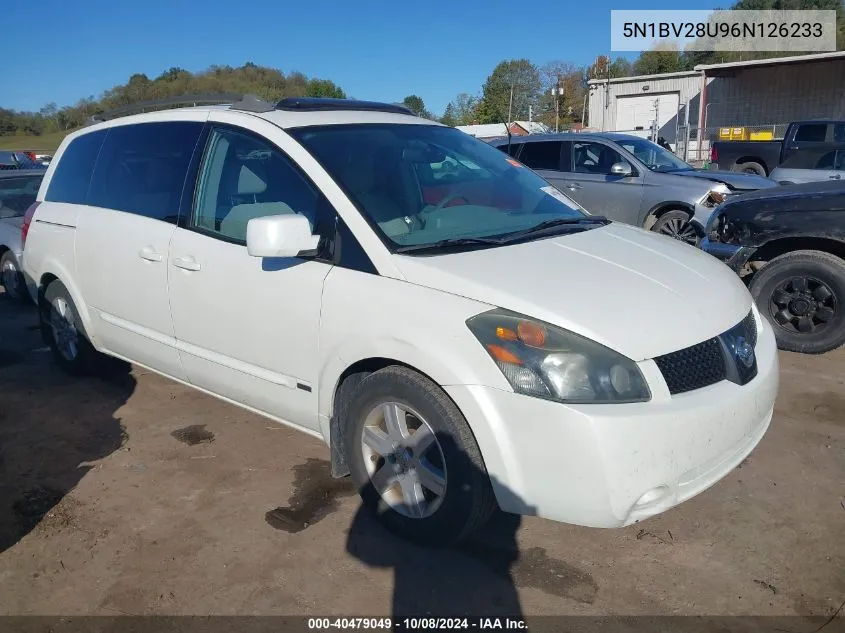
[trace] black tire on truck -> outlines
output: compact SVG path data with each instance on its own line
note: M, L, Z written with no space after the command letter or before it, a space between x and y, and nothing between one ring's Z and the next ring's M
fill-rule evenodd
M819 251L805 250L788 253L774 258L752 277L749 288L760 312L772 325L779 349L810 354L820 354L837 348L845 344L845 261L831 254Z
M735 171L752 174L756 174L763 177L767 177L768 175L764 167L760 163L752 161L740 163L735 166Z

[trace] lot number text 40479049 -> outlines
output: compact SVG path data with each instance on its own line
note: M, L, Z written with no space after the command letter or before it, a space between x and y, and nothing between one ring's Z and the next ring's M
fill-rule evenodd
M396 630L419 631L452 629L461 630L526 630L527 626L524 620L517 618L488 617L474 618L439 618L435 617L389 618L308 618L308 630L317 630L342 629L349 630Z

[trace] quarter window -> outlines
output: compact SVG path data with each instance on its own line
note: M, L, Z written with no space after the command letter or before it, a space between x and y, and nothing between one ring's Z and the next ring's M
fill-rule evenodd
M526 142L519 158L520 162L533 169L538 170L561 170L561 142L557 141L540 141L538 142Z
M136 214L176 224L183 189L189 164L203 127L200 122L163 122L118 126L109 129L94 171L88 203L92 205Z
M245 243L247 224L250 219L273 215L298 214L305 216L316 232L318 208L323 209L324 199L283 153L266 142L253 136L226 128L216 128L211 133L200 175L191 223L193 227L219 236L228 241Z
M60 156L45 196L46 201L76 204L85 204L87 200L87 192L96 161L107 132L106 130L100 130L79 136L72 141Z

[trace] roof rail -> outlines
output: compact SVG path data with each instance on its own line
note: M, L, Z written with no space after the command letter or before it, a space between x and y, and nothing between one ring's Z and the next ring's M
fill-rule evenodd
M151 100L138 102L93 115L86 122L85 126L121 117L145 112L149 110L164 109L172 107L226 104L236 102L242 99L243 95L235 93L220 93L218 94L206 94L184 95L157 100Z
M275 106L273 104L263 100L258 96L249 94L245 94L237 101L232 103L230 107L231 109L249 112L268 112L274 110Z
M403 105L349 99L306 97L287 97L276 104L275 109L291 111L316 111L337 110L360 111L373 111L415 115L413 111Z

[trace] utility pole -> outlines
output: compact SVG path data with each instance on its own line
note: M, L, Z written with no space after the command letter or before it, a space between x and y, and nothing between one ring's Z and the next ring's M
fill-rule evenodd
M511 121L512 113L513 102L514 90L514 78L512 72L511 78L510 97L509 101L508 120L505 124L509 126Z
M556 83L551 92L554 99L555 119L555 133L559 132L559 115L560 99L564 94L564 89L562 84L560 75L558 75Z

